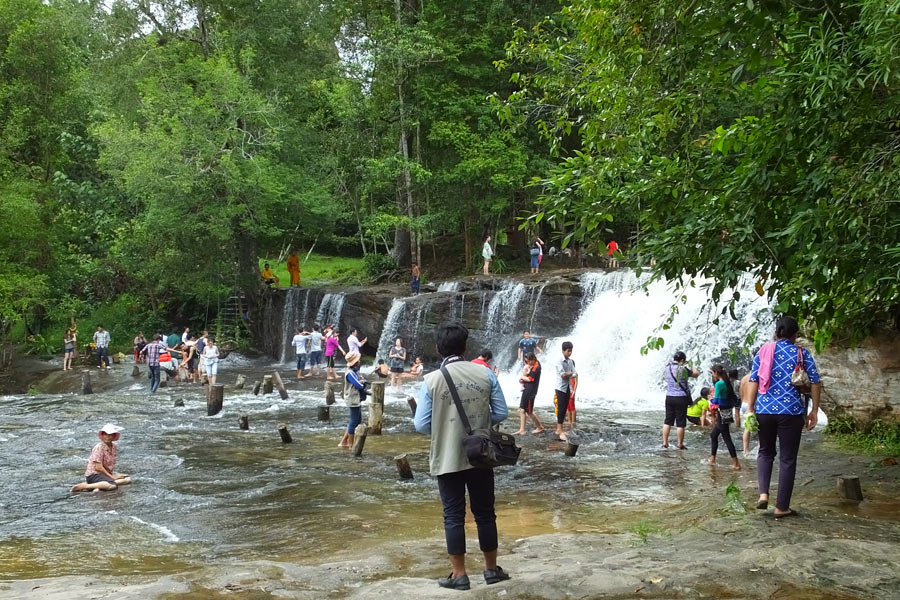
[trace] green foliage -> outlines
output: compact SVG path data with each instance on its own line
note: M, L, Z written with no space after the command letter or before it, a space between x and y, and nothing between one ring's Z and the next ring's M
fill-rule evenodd
M742 514L746 513L746 508L743 496L739 488L735 484L734 482L730 482L725 491L725 512L733 514Z
M305 252L298 252L301 270L301 286L320 285L356 285L364 283L367 279L366 264L362 258L339 256L331 256L312 252L307 259ZM290 278L284 261L280 262L273 258L260 258L257 263L261 271L264 264L269 263L273 272L279 279L279 287L287 287L290 283Z
M388 255L370 253L365 256L364 259L366 273L371 279L396 269L396 263L392 257Z
M851 449L871 454L900 456L900 424L888 422L878 419L874 420L867 430L860 428L851 417L846 415L829 419L825 433L842 445Z
M531 219L567 228L573 242L603 242L602 224L613 217L633 231L638 265L657 260L653 275L674 281L681 289L700 272L716 281L709 294L715 300L737 301L724 293L749 272L780 311L797 314L814 333L819 349L836 334L855 340L891 318L900 297L900 150L895 126L900 112L900 4L897 0L819 1L803 4L607 0L572 0L533 28L521 28L508 46L508 59L519 69L510 79L518 88L495 102L499 117L514 127L528 125L540 133L560 160L536 183L543 194Z
M647 520L642 520L629 527L629 531L635 535L636 539L631 546L642 546L647 544L651 535L656 534L668 534L668 531L662 526Z

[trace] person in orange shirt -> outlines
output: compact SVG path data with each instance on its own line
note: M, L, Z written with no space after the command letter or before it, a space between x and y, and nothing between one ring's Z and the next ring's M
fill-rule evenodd
M276 289L279 285L279 280L274 274L270 268L269 263L265 263L264 268L261 272L261 276L265 284L269 286L275 285Z
M296 251L291 251L291 252L286 262L286 266L290 276L290 285L291 287L300 285L300 266Z

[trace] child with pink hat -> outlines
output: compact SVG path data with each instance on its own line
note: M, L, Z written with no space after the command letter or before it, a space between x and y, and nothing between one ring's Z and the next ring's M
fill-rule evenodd
M108 422L98 433L100 442L96 444L91 453L85 473L86 483L77 484L71 488L71 492L108 490L115 490L120 485L131 484L131 478L124 474L114 472L117 456L117 446L115 442L119 439L122 428Z

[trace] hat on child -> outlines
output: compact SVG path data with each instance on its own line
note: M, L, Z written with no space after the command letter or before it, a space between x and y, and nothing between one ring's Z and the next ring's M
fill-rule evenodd
M114 441L118 440L120 436L120 432L124 429L123 428L110 423L106 423L101 429L98 433L98 437L103 433L109 434L114 436Z

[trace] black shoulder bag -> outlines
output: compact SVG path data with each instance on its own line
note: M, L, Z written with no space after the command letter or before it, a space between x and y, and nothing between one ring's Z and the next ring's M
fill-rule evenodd
M492 468L500 466L511 466L516 464L521 450L516 444L514 436L491 429L485 430L481 429L473 431L460 399L455 385L446 367L442 366L440 369L445 379L467 435L463 439L463 445L468 461L473 467L482 468Z

